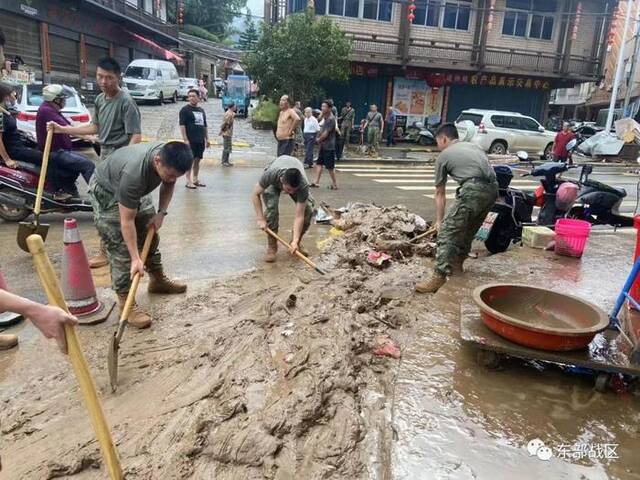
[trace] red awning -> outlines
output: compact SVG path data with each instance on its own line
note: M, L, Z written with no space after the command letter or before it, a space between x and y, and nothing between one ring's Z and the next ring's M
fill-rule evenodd
M173 62L179 65L184 65L184 60L178 55L164 48L153 41L135 33L128 32L135 40L144 44L149 47L150 47L165 59Z

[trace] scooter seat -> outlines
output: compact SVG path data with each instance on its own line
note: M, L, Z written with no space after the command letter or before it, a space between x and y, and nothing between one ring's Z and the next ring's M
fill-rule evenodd
M23 170L27 171L36 175L40 175L41 166L30 163L21 161L17 161L18 167L22 170Z
M608 185L594 180L589 179L582 182L585 186L593 188L616 195L622 198L626 197L627 193L625 189Z

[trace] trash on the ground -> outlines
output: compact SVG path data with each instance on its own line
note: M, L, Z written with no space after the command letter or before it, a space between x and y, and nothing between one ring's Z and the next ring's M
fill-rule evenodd
M386 265L390 262L391 258L389 255L383 252L373 251L372 249L367 255L367 262L372 265L378 267L382 267Z
M624 145L624 142L608 132L604 131L596 134L584 141L578 148L579 151L584 154L590 156L614 156L619 154Z
M329 235L335 237L339 236L344 234L344 231L334 226L329 231Z
M293 294L290 294L287 299L285 303L285 306L288 308L293 308L296 306L297 300L297 296Z
M315 222L319 224L323 224L330 223L333 219L333 217L326 211L321 207L318 207L315 218Z
M614 125L617 137L625 143L640 143L640 124L631 118L623 118L616 121Z
M384 356L396 359L398 359L401 357L401 353L400 349L394 340L387 334L383 334L375 338L373 347L372 348L372 353L377 356Z
M540 226L523 226L522 238L523 244L529 247L544 249L555 239L555 232L548 227Z

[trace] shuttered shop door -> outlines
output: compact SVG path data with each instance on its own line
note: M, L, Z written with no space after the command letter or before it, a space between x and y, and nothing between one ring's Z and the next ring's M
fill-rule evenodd
M483 86L455 85L450 87L447 113L447 121L454 121L463 110L474 108L481 109L511 111L520 113L541 120L544 113L544 101L546 96L544 91L538 90Z
M339 111L348 99L351 101L356 113L356 126L369 110L371 104L376 104L380 112L384 115L384 109L386 92L386 88L388 77L384 76L377 77L351 77L347 84L341 83L329 83L323 86L325 90L327 98L332 98Z
M42 64L40 43L39 26L37 21L10 13L6 11L2 11L0 25L6 37L5 56L9 59L13 59L16 55L21 57L26 64L40 76L42 71Z
M55 74L52 72L61 72L74 75L79 75L80 66L79 49L79 45L78 41L56 35L50 34L49 39L51 58L52 77Z
M115 46L114 51L114 56L116 60L120 65L123 72L130 62L129 55L129 48L127 47Z
M95 78L96 74L97 66L99 60L109 55L109 49L92 45L87 45L87 76L90 78ZM124 68L122 64L120 68Z

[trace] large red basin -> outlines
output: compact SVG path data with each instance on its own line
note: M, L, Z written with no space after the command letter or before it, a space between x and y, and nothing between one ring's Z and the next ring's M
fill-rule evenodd
M608 324L607 315L596 306L577 297L558 293L550 290L518 284L491 284L477 287L473 293L473 298L480 309L482 321L493 331L504 338L524 346L544 350L572 350L584 348L590 343L595 335L606 328Z

